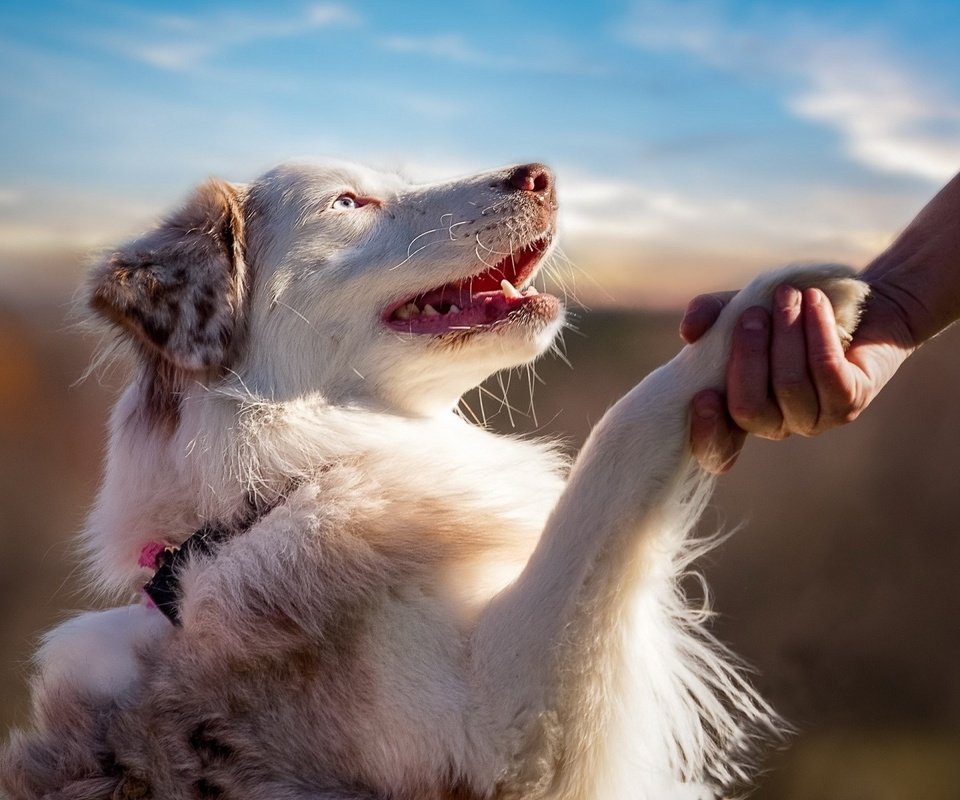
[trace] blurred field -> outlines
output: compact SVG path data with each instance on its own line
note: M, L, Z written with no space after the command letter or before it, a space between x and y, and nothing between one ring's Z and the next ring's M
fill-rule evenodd
M800 731L786 749L772 757L755 797L770 800L956 800L960 795L960 598L956 589L960 557L960 481L954 455L960 448L960 332L957 328L927 345L905 368L896 381L858 423L814 441L751 442L735 471L722 480L707 525L710 529L744 527L701 565L713 589L717 632L758 669L757 684ZM95 378L71 388L89 360L91 343L64 329L64 306L27 305L0 299L0 729L25 717L24 673L38 634L85 601L79 593L69 541L93 496L99 472L107 407L118 386L102 387ZM537 367L544 384L535 388L537 420L502 410L490 419L497 428L561 435L575 448L608 405L678 347L676 314L582 313L565 341L573 369L552 358ZM524 412L528 405L528 387L513 376L510 402ZM483 400L488 417L499 405L487 395Z

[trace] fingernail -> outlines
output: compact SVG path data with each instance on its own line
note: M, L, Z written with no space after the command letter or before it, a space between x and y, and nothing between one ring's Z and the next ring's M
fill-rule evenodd
M743 314L740 321L741 326L744 330L751 331L758 331L763 330L766 324L766 315L762 309L758 308L752 308L746 310Z
M808 303L815 306L820 306L825 298L824 293L820 290L815 288L811 288L808 293Z
M801 293L795 288L788 285L781 285L776 289L775 296L775 300L779 308L788 309L793 308L799 305L801 300Z

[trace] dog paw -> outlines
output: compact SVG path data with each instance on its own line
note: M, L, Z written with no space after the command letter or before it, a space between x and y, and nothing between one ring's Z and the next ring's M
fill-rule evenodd
M869 285L856 278L854 270L846 266L831 264L817 265L792 265L777 271L760 276L739 293L731 304L730 319L736 319L746 308L759 305L771 309L773 302L773 294L778 286L789 285L801 290L815 288L821 290L829 300L833 308L839 337L846 348L849 344L860 320L864 303L869 293Z
M82 613L66 621L46 634L36 657L39 676L46 692L75 691L86 697L110 701L127 698L135 692L139 682L138 649L149 642L160 641L172 630L162 615L141 603L117 608Z

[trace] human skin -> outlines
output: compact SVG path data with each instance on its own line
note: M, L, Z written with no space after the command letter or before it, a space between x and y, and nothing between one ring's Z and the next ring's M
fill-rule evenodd
M820 290L810 289L802 293L787 285L778 288L772 314L758 307L747 309L737 323L726 375L726 394L711 390L699 393L691 404L691 446L696 457L707 470L720 474L733 466L748 432L767 439L781 439L793 434L813 436L856 419L918 346L960 318L960 178L958 174L930 201L887 250L871 262L859 275L872 289L854 339L845 352L837 335L831 306ZM696 296L689 304L679 329L686 342L696 341L710 327L735 291Z

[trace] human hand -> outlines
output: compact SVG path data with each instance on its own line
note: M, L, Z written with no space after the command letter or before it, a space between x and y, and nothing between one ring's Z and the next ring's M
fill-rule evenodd
M845 352L837 333L833 310L825 295L815 288L801 292L787 285L777 289L772 315L759 306L745 310L735 327L726 378L726 396L716 391L701 392L693 399L691 413L691 443L694 455L706 470L721 474L733 465L749 432L768 439L781 439L793 434L813 436L857 418L916 346L902 309L881 279L872 284L864 315L849 348ZM688 342L696 341L713 323L736 292L724 292L699 296L690 302L680 327L681 336Z

